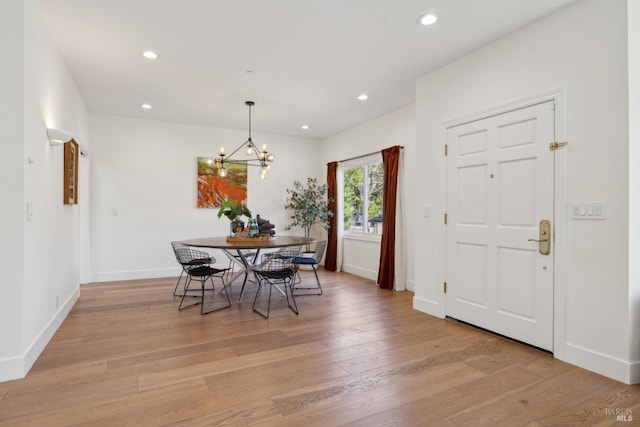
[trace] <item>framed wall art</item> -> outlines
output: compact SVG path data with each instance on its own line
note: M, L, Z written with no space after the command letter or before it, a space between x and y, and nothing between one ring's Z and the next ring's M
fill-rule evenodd
M64 144L64 189L63 200L64 204L69 204L73 205L78 203L78 170L79 146L72 138L72 140Z
M209 157L197 157L197 208L219 208L222 200L235 200L241 202L246 202L247 196L247 163L225 164L227 175L223 178L218 175L218 169Z

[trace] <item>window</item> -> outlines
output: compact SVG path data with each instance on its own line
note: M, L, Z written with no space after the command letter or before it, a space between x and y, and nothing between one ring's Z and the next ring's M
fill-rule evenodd
M383 209L383 164L379 159L368 163L350 167L344 167L343 172L343 217L344 229L346 233L378 235L382 235Z

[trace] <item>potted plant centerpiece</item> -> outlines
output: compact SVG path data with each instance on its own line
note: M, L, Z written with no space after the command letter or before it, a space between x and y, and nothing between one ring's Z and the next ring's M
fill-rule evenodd
M317 179L308 177L306 186L296 180L292 189L287 189L288 197L284 208L291 212L290 218L291 222L284 229L289 230L295 227L301 227L304 231L305 238L309 238L311 227L318 222L327 231L330 227L329 218L335 215L328 207L328 202L333 201L326 198L328 184L319 185ZM310 251L309 244L305 250Z
M232 237L238 228L244 229L244 222L238 218L245 216L250 219L252 216L251 211L243 204L235 200L222 200L220 206L218 213L218 218L225 216L231 221L230 228Z

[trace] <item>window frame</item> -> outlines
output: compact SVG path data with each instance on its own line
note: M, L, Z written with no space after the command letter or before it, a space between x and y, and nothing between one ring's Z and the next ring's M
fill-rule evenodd
M369 228L366 225L368 222L369 193L368 166L377 163L383 163L382 153L376 153L371 155L353 160L340 163L338 170L338 204L339 226L343 237L349 239L366 241L381 242L382 234L365 231ZM344 214L345 210L344 203L344 181L345 171L352 169L359 168L364 167L363 192L363 224L362 231L344 230Z

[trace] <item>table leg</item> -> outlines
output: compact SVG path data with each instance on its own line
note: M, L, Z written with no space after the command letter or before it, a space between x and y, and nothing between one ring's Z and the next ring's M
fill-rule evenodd
M233 254L227 249L222 249L227 255L229 259L237 264L241 268L236 272L235 270L231 278L226 282L229 284L236 280L240 275L244 274L243 282L238 302L239 303L241 302L245 292L249 274L251 270L250 264L257 259L260 250L258 249L250 262L240 248L236 250L237 256Z

